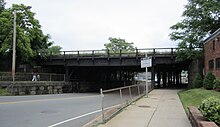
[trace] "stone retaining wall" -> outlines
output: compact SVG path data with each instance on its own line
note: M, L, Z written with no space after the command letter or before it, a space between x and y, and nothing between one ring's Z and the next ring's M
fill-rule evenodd
M190 106L188 107L189 111L189 119L192 125L192 127L219 127L213 122L211 122L207 120L208 119L204 117L198 109L199 108L197 108L193 106Z
M7 88L7 90L14 95L33 95L50 94L59 94L63 93L63 86L68 85L68 83L66 82L58 82L52 81L54 82L39 81L35 82L29 81L21 81L23 82L19 82L11 83Z

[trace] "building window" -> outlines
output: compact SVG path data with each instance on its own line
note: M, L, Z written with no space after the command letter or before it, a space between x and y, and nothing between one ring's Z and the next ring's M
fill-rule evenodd
M216 58L216 69L220 69L220 58Z
M215 40L213 40L213 47L212 45L214 51L215 49Z
M211 60L209 62L209 70L213 70L214 66L214 62L215 61Z

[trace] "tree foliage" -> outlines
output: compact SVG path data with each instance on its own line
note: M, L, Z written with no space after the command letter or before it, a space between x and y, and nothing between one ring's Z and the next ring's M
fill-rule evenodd
M52 45L54 46L51 46L47 49L40 49L38 53L38 56L42 59L46 59L52 55L60 55L62 47L61 47L57 45Z
M0 55L2 55L6 56L11 55L12 51L13 33L13 22L14 16L13 18L13 13L15 10L17 15L16 26L16 32L17 30L16 37L16 49L17 59L20 60L24 62L28 62L33 59L37 55L39 50L46 49L53 44L47 40L51 37L48 35L44 35L41 29L41 27L38 20L34 18L35 14L31 10L31 6L26 6L22 4L18 5L17 4L13 4L11 8L5 9L0 14Z
M49 50L48 48L49 52L50 52L54 55L59 55L62 48L63 47L57 46L59 45L56 45L49 47Z
M203 81L204 87L205 88L208 90L210 90L214 88L214 82L216 78L215 77L211 72L208 72Z
M199 88L203 86L203 81L202 76L198 73L197 73L194 80L193 81L193 88Z
M0 13L4 10L5 6L5 4L4 0L0 0Z
M203 42L204 38L205 38L211 34L219 28L220 28L220 4L219 0L188 0L188 4L186 5L185 6L185 10L182 14L182 15L184 19L180 22L176 23L175 25L171 26L172 33L170 35L170 39L172 40L179 41L178 47L180 48L179 52L177 53L179 54L177 58L181 60L184 59L191 59L202 56L202 52L199 48L203 47Z
M117 53L121 50L125 52L133 52L135 49L136 48L132 45L135 43L130 43L125 41L125 39L115 38L109 37L109 41L111 42L104 44L106 50L107 48L110 52Z

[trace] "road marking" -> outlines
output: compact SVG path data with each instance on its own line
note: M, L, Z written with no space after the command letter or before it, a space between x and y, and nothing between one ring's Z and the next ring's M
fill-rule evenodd
M5 102L0 102L0 106L2 104L15 104L24 103L39 102L51 101L56 100L64 100L77 99L91 97L97 97L100 95L92 95L90 96L73 97L61 98L59 98L44 99L32 100L23 101L19 101Z
M101 112L103 110L99 109L101 110L98 110L84 114L79 116L68 119L55 124L48 126L49 127L54 127L65 123L71 121L84 117L95 113ZM120 104L112 106L111 106L104 109L105 110L116 107L118 107Z

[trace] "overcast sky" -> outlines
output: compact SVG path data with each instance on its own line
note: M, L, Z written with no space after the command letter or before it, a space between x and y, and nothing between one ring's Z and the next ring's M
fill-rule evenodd
M60 45L63 49L61 50L71 50L94 49L104 49L104 44L109 42L108 38L112 37L125 39L128 42L133 42L135 47L139 48L166 47L177 47L177 42L169 40L170 27L181 20L181 15L184 10L184 5L187 5L187 0L5 0L7 3L7 7L14 3L18 4L22 3L32 7L31 11L36 13L36 17L40 22L42 29L45 34L50 34L55 44Z

